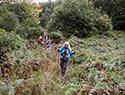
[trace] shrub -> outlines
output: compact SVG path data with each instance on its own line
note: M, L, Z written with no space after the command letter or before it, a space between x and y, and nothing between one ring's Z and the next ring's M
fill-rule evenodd
M98 33L101 34L105 32L105 31L112 30L112 26L111 21L108 16L109 15L104 14L106 15L99 16L101 17L97 20L96 24L97 22L97 26L96 26L98 30Z
M39 26L35 28L36 27L25 26L19 25L16 30L17 35L18 34L23 38L24 38L28 39L33 38L37 36L38 37L40 35L44 35L44 32L48 31L46 30L40 26Z
M19 25L17 29L16 30L17 35L18 34L23 38L24 38L28 39L33 37L35 33L35 27L25 26L20 25L20 27Z
M61 39L62 35L60 32L52 32L49 34L49 38L54 40L53 41L53 42L58 43L62 38Z
M113 26L114 29L123 30L125 29L124 24L125 26L125 10L124 12L125 8L124 6L125 0L89 0L92 1L94 3L94 7L97 8L101 8L102 12L106 12L112 19L112 21L114 28Z
M0 14L0 28L5 29L7 31L11 31L15 29L19 23L18 21L18 17L17 19L16 17L12 12L8 12L8 10L6 13L2 14Z
M5 54L5 53L14 50L12 49L17 49L21 47L22 45L23 47L24 41L19 35L17 35L13 32L9 33L2 29L0 29L0 61L3 60L4 60Z
M44 35L44 32L48 31L47 30L40 26L38 26L35 31L35 33L38 37L40 35Z

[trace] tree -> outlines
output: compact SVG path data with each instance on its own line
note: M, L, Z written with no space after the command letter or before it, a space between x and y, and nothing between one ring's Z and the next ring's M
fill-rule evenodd
M34 36L35 36L36 29L39 25L40 21L39 20L39 14L42 10L40 9L39 5L38 5L34 3L29 3L25 2L28 0L19 1L21 0L8 0L10 1L5 1L1 3L0 4L1 5L0 8L0 28L5 29L7 31L15 30L16 33L22 35L20 36L26 38L30 38Z
M40 9L39 5L38 5L34 3L29 3L29 0L22 0L23 1L17 0L8 0L10 1L7 0L5 3L5 1L1 4L0 9L6 12L5 10L7 10L15 14L19 20L19 22L23 24L24 25L36 26L37 25L40 23L39 18L39 13L43 10ZM30 0L31 1L33 0ZM13 3L14 2L16 3Z
M107 31L111 29L112 27L110 20L107 15L104 15L100 13L100 10L95 10L93 4L87 0L65 0L61 5L57 7L51 17L51 19L48 24L47 27L49 31L55 31L59 30L61 31L69 37L70 35L75 34L75 35L84 37L89 36L95 34L100 34Z
M52 14L55 7L54 2L47 2L43 3L40 3L40 8L41 6L42 11L39 15L40 23L41 26L45 28L50 19L51 14Z
M55 3L56 6L60 5L63 1L64 0L56 0Z
M17 17L11 12L9 12L7 11L6 13L2 14L0 14L0 28L5 29L7 31L12 31L13 30L18 26L19 22Z
M95 3L94 4L95 8L101 8L102 12L106 12L112 19L113 24L114 28L114 29L123 30L125 29L124 25L125 27L125 7L124 3L125 5L125 0L89 0Z
M59 6L62 2L62 0L57 0L54 2L51 1L51 0L47 0L50 2L40 3L40 7L42 10L43 11L39 14L40 24L42 27L46 28L47 23L50 21L50 17L53 12L55 8L55 7Z

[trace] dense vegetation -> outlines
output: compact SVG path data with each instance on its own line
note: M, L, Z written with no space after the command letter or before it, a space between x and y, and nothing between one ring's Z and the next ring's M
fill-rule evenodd
M64 32L65 35L69 37L72 33L73 34L77 36L86 37L96 34L102 34L103 32L110 31L112 28L110 20L106 14L102 14L101 15L100 10L95 10L92 3L87 0L64 0L64 1L61 5L57 7L52 15L47 27L49 31L55 31L59 30L63 32Z
M94 3L95 8L101 8L102 11L107 13L112 19L112 24L113 22L114 29L122 30L125 29L124 25L125 27L125 7L124 3L125 5L125 0L89 0L91 1L95 2Z
M125 95L125 80L124 75L125 69L125 48L124 50L125 43L125 39L124 26L124 0L57 0L53 2L49 0L49 2L37 4L33 3L32 0L2 0L0 3L0 95ZM59 55L57 52L58 45L57 43L61 40L70 42L72 48L76 53L75 55L71 56L68 67L66 72L65 81L62 78L61 73L60 75ZM37 41L39 36L47 34L52 41L52 50L46 50L45 45L41 46ZM112 26L113 28L122 30L123 31L112 30ZM115 6L119 6L115 9L119 11L113 10Z

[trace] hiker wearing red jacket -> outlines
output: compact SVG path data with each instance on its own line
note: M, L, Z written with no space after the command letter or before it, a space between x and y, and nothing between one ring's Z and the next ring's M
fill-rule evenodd
M38 40L39 42L39 43L43 45L44 43L44 39L41 35Z

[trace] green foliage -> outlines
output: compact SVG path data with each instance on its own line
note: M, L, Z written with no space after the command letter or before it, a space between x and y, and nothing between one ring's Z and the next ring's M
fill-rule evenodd
M40 24L41 26L45 28L47 24L50 19L50 15L52 14L54 7L54 3L52 2L47 2L45 3L41 3L40 5L41 9L43 9L41 13L39 14Z
M3 6L0 6L0 9L4 12L6 10L11 12L15 14L19 20L19 22L26 26L28 25L33 27L37 25L38 23L39 25L39 21L38 16L39 12L41 12L41 10L37 9L40 7L35 4L33 4L31 5L24 1L27 1L25 0L21 2L20 2L17 0L15 2L17 3L12 3L13 1L6 1L1 4Z
M124 6L125 0L89 0L95 3L94 4L95 8L101 8L102 11L107 13L112 19L113 24L114 28L114 29L123 30L125 29L124 27L125 23L125 7Z
M46 28L47 23L49 22L51 18L50 18L52 13L53 13L55 7L60 5L62 1L63 0L57 0L54 2L50 0L50 2L46 2L40 3L40 7L42 10L42 12L40 12L39 17L40 21L40 25L45 28Z
M35 27L25 26L20 25L20 26L17 27L16 32L18 34L23 38L27 38L28 39L36 35L34 35L35 33Z
M44 34L47 30L40 26L36 27L24 26L21 25L17 27L16 32L18 34L23 38L30 39L30 38L39 37L39 35L44 35Z
M52 15L51 19L48 25L49 30L54 30L48 34L50 39L57 43L59 41L63 39L62 31L64 36L68 37L73 34L76 35L67 39L71 45L71 48L77 53L70 57L65 77L65 81L62 77L60 73L60 68L59 53L57 53L57 44L52 44L52 50L46 50L46 48L40 46L32 37L36 36L43 35L47 30L38 25L38 16L35 11L39 7L34 4L28 4L26 0L21 1L17 4L18 0L6 0L7 2L0 3L0 15L11 14L20 22L11 29L8 30L4 28L0 29L0 95L53 95L86 95L110 95L108 94L124 95L125 83L124 74L125 70L124 47L125 46L124 39L124 32L118 31L108 31L112 28L110 20L108 16L104 14L102 15L99 10L95 10L92 4L86 0L68 0L62 1L61 5L57 7ZM46 9L45 15L49 14L49 16L43 20L47 21L44 24L48 22L50 18L52 4L53 3L49 2L50 6ZM77 38L80 37L95 35L96 34L103 34L83 39ZM22 38L29 39L29 43L23 39ZM0 19L0 21L4 21L3 16ZM109 36L105 36L106 32ZM5 32L10 31L12 32Z
M11 12L6 11L6 13L2 14L0 14L0 28L2 28L6 30L6 31L10 31L14 30L17 26L19 24L18 19L16 16L17 15L15 15Z
M112 35L111 37L107 37L103 36L105 37L101 39L102 38L98 37L89 38L86 40L87 39L82 40L84 39L78 39L77 37L73 36L72 37L69 41L71 45L73 48L74 51L75 49L77 53L73 58L73 60L77 63L78 60L78 64L81 58L83 61L80 63L84 62L84 59L86 60L86 59L90 62L92 62L93 59L93 61L95 60L97 55L100 55L101 57L101 61L102 59L101 64L103 60L104 61L108 61L108 62L113 64L110 65L110 67L113 67L114 66L113 62L112 63L111 59L113 60L113 54L110 55L111 52L115 52L116 54L114 55L119 56L120 56L121 61L122 59L123 61L122 56L125 54L123 53L124 49L122 48L124 45L123 41L124 37L124 36L121 35L125 35L121 33L121 34L118 35L119 39L117 39L117 34L115 34L113 38L115 39L113 41L112 39ZM120 51L116 48L119 47ZM118 42L119 44L117 47ZM106 40L103 39L105 38ZM115 56L114 59L115 61ZM109 51L110 49L110 53ZM105 54L106 52L106 56ZM104 65L106 65L105 63ZM115 49L117 50L114 50ZM120 52L120 55L119 54ZM116 61L117 63L117 60Z
M38 25L40 22L38 16L41 11L39 8L40 7L36 4L28 4L27 2L23 1L21 2L17 0L17 1L14 2L16 3L11 3L14 1L6 1L1 3L0 10L1 11L0 16L0 28L5 29L5 30L11 32L9 31L16 30L17 35L18 34L20 34L21 37L26 38L31 38L35 36L38 36L40 31L41 31L40 27L38 27ZM36 29L36 33L35 31Z
M14 85L10 85L7 89L12 86L15 89L11 89L11 92L22 95L32 95L36 94L41 95L49 95L53 94L62 95L60 94L69 95L75 94L82 95L93 95L114 94L118 95L122 94L124 95L124 66L125 68L124 61L124 36L125 34L120 31L113 31L113 36L109 36L109 37L102 35L95 36L83 39L79 39L78 37L73 36L68 40L71 45L71 47L76 53L75 55L71 56L72 61L69 60L65 77L65 80L62 79L60 72L60 65L58 60L59 56L57 53L57 50L55 50L56 45L54 44L53 43L52 50L45 51L47 50L45 48L41 48L37 43L31 43L27 45L28 49L20 48L22 49L13 50L13 52L8 52L7 55L8 59L3 63L8 63L12 66L5 68L10 70L5 74L8 79L9 83L14 82ZM15 85L14 81L18 80L21 81L18 79L26 79L20 84ZM3 82L7 80L5 78L0 76L0 83L5 83ZM9 93L7 92L4 84L3 88L5 89L0 90L0 95L2 91ZM3 31L5 30L0 30Z
M22 45L23 47L24 41L22 38L19 37L21 36L17 35L13 32L9 33L2 29L0 29L0 59L4 60L4 56L6 52L11 51L14 49L17 49L21 47Z
M103 33L107 31L112 29L112 26L110 20L107 15L104 15L100 13L100 10L95 10L92 3L87 0L65 0L60 6L55 9L53 15L52 13L51 20L49 22L47 28L48 26L49 31L54 31L58 30L62 31L65 35L64 36L68 35L69 36L73 34L77 35L76 34L76 31L78 31L79 36L81 35L83 37L90 36L90 35Z
M49 38L54 40L52 41L58 43L62 40L62 33L59 31L55 32L51 32L49 35Z
M44 35L44 34L47 30L40 26L39 26L37 27L36 28L35 33L38 37L40 35Z
M112 30L112 27L111 22L108 16L109 15L104 15L100 17L97 22L97 28L99 32L99 34L105 34L105 32L103 31Z

